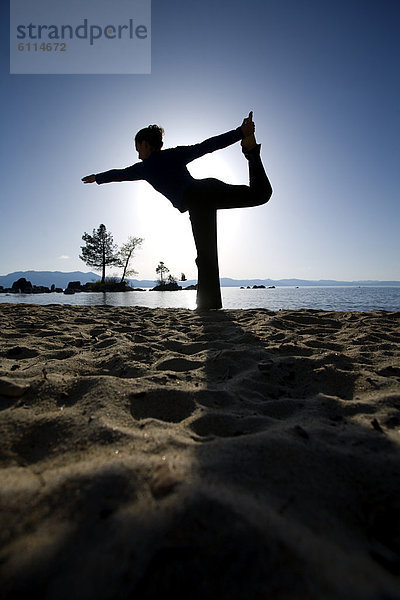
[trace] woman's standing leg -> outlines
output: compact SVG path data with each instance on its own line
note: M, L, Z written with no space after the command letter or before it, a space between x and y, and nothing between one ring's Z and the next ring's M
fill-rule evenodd
M197 206L195 202L189 210L190 219L197 252L197 257L196 262L198 270L197 303L197 308L206 310L213 309L218 309L222 307L222 303L220 287L217 245L217 218L216 209L209 205L203 205L199 202Z
M263 166L260 155L260 144L255 144L254 135L249 149L242 143L242 149L249 164L249 185L231 185L212 178L197 181L188 191L184 200L189 211L194 239L197 251L198 282L197 299L197 308L202 309L220 309L222 305L219 276L217 245L217 209L224 209L256 206L267 203L272 193L272 188Z

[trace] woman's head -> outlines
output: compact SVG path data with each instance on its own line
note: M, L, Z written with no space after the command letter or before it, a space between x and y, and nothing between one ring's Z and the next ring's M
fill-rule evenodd
M146 154L150 153L154 151L160 150L163 145L163 138L164 132L163 128L157 125L149 125L149 126L138 131L135 137L135 142L136 148L139 153L143 152ZM148 156L140 156L140 158L145 158Z

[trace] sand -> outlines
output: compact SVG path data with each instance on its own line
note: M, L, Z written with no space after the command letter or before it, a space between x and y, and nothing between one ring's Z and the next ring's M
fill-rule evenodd
M11 305L1 304L0 367L1 496L0 503L0 597L61 600L157 598L169 591L177 599L315 599L389 600L400 599L400 313L383 312L357 313L309 311L226 310L201 313L184 309Z

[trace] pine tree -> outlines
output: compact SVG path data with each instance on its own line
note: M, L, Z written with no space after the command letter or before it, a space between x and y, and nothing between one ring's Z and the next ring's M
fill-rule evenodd
M117 247L113 242L113 238L111 233L107 231L104 224L100 224L100 225L96 232L95 228L92 235L85 232L82 238L86 245L81 247L82 253L80 257L88 266L92 267L96 270L102 272L101 284L105 282L105 274L106 266L122 266Z
M160 262L156 269L156 273L160 275L160 277L159 281L162 286L164 283L164 274L165 276L168 272L169 274L169 270L165 265L163 261L160 261Z

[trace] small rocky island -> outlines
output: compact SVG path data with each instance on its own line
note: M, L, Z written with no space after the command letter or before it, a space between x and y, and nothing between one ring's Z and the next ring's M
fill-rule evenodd
M241 286L240 289L275 289L277 288L273 285L271 286L268 286L268 288L264 285L253 285L252 287L248 286L247 287Z
M69 282L67 287L64 291L64 294L73 294L79 292L118 292L141 291L145 291L140 288L134 288L128 285L125 281L121 282L110 281L106 281L103 283L99 280L100 281L86 283L83 285L81 285L80 281L75 281Z
M163 282L156 285L153 289L152 287L151 291L175 291L182 290L182 286L179 286L177 282L169 282L167 283Z
M32 283L24 278L20 278L12 284L12 288L4 288L0 285L0 293L17 294L32 294L55 293L74 294L78 292L116 292L139 291L145 291L140 288L134 288L130 286L125 282L121 282L107 281L103 283L100 281L86 283L82 286L80 281L71 281L65 290L57 287L53 284L50 288L46 286L40 286L32 285Z
M190 285L184 288L177 283L176 281L173 281L168 283L164 282L160 283L150 290L151 291L169 291L190 290L197 290L197 285Z
M72 295L76 293L89 292L117 292L144 291L144 289L132 287L125 281L121 282L106 280L103 284L100 280L83 284L79 281L70 281L65 289L57 287L53 284L50 288L46 286L38 286L34 285L29 281L24 278L20 278L12 284L12 288L5 288L0 285L0 293L15 294L26 294L63 293L67 295ZM153 287L150 291L178 291L183 289L188 290L196 290L197 286L193 285L183 288L175 282L164 282Z
M24 278L20 278L12 284L12 288L5 288L2 286L0 286L0 293L10 293L37 294L42 293L63 292L62 288L56 288L54 284L50 288L46 286L40 286L32 285L32 283Z

